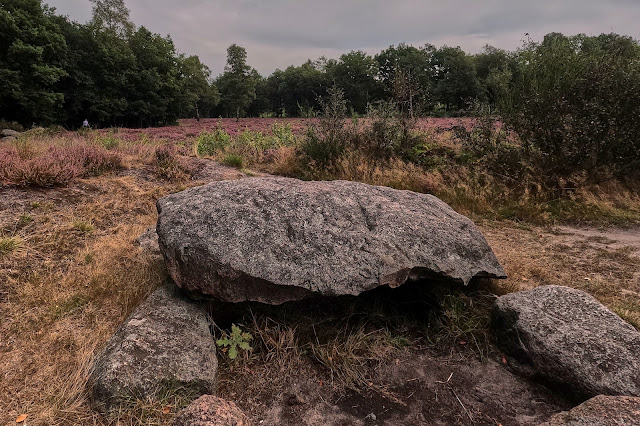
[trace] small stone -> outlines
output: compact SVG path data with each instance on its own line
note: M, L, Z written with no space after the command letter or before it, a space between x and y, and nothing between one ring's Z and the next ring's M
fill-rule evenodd
M246 415L239 409L235 403L210 395L203 395L178 414L171 426L248 426L250 423Z
M605 426L640 425L640 398L636 397L620 396L605 396L601 395L590 399L582 404L568 411L559 413L553 416L546 422L539 426Z

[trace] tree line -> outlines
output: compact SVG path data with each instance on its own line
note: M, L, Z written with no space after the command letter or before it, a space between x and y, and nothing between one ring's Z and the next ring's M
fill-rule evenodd
M81 24L59 15L40 0L1 0L0 7L0 118L27 126L59 124L76 127L86 118L94 125L142 127L175 123L178 118L192 116L200 112L205 115L219 103L219 95L209 69L195 56L187 56L177 51L170 37L164 37L153 33L144 27L136 27L131 21L123 0L93 0L93 15L89 22Z
M320 101L333 86L343 91L350 115L362 115L378 104L391 101L408 116L431 115L462 115L484 110L500 110L507 121L518 125L526 132L538 132L538 121L525 128L530 115L546 112L558 128L566 127L567 114L557 114L558 107L567 113L579 109L599 115L601 122L612 112L588 96L606 97L619 113L636 110L633 103L624 103L624 91L638 87L639 43L632 38L613 34L596 36L549 34L539 43L527 40L519 50L508 51L488 46L479 54L469 54L457 47L425 45L417 47L403 43L388 47L374 56L358 50L345 53L337 59L319 58L262 76L247 63L247 51L234 43L227 49L227 63L222 74L215 78L197 56L187 56L177 51L170 37L164 37L133 24L123 0L93 0L93 17L84 25L57 14L40 0L0 0L0 118L28 125L57 123L76 128L86 117L93 125L140 127L170 124L187 117L287 117L291 116L314 117L322 108ZM559 133L545 136L553 145L561 137ZM612 129L596 129L601 134Z

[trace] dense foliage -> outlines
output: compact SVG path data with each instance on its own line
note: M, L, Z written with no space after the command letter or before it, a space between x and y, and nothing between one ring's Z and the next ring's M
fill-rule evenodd
M177 52L171 39L151 32L143 27L135 27L122 0L94 0L93 20L85 24L79 24L56 14L39 0L1 0L0 5L0 80L4 81L0 88L0 118L29 126L34 125L64 124L75 128L86 118L95 126L149 126L172 123L183 116L194 116L201 111L207 113L218 103L218 93L209 71L196 57L187 57Z
M637 170L640 165L640 105L637 100L640 95L640 46L631 38L612 34L593 37L581 35L570 37L555 33L547 35L541 43L529 42L514 55L510 75L504 76L502 93L499 97L502 119L516 131L523 143L528 157L536 160L549 175L568 175L577 171L587 171L591 176L615 174L621 177Z

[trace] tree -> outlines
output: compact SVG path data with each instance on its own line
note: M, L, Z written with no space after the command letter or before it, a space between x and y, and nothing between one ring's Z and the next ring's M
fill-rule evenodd
M379 78L385 88L387 99L394 99L406 109L412 112L427 108L431 106L434 73L430 65L435 48L429 44L419 48L402 43L397 46L391 46L378 54L375 58L379 66ZM404 92L410 97L404 99L397 99L398 88L399 84L406 88L412 88ZM396 81L397 77L402 77L402 81Z
M637 171L640 164L640 120L640 105L637 101L640 96L640 44L631 38L612 34L590 37L583 35L568 37L558 33L550 33L539 44L529 40L515 55L515 67L508 89L499 100L503 121L515 130L525 145L530 156L542 162L541 166L549 176L568 176L577 171L588 171L593 179L613 173L621 177Z
M211 72L207 66L201 63L197 56L190 56L188 57L181 57L180 62L180 89L184 106L181 116L195 116L199 119L202 116L209 116L211 110L216 107L219 102L220 98L216 85L211 81L210 76Z
M348 107L353 111L361 114L366 113L369 103L380 98L383 90L383 88L378 78L378 64L372 57L361 51L352 51L347 54L343 54L337 62L331 63L327 66L327 70L328 78L343 91Z
M126 38L132 35L135 30L135 26L130 19L130 12L123 0L91 0L93 5L92 14L91 26L110 31L122 38Z
M476 72L477 77L483 91L483 96L491 106L495 105L501 89L500 80L511 72L512 68L512 59L507 51L487 45L483 48L483 52L472 57Z
M0 82L0 117L19 122L25 125L40 124L50 124L58 120L62 112L63 93L57 90L57 83L66 74L59 59L66 50L66 43L60 29L53 19L53 10L41 4L41 0L4 0L0 9Z
M242 47L232 43L227 50L227 63L223 75L219 77L217 84L219 88L221 96L221 101L226 111L227 115L234 115L238 119L245 114L246 111L256 96L255 90L257 81L257 72L253 72L252 68L246 64L246 50Z
M466 109L469 105L471 101L479 99L484 101L482 88L478 79L472 58L468 55L459 47L452 47L444 46L434 52L431 61L431 66L434 71L434 75L435 84L434 95L437 100L445 105L447 109L454 108L459 111Z
M288 115L292 116L299 115L307 116L312 115L319 110L318 98L325 94L327 85L326 73L315 63L309 60L299 66L289 66L284 71L276 70L267 80L266 92L270 98L271 111L278 115Z

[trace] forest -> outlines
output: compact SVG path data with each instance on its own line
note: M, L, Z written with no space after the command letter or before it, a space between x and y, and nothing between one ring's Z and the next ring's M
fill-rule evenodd
M510 52L487 45L481 53L469 54L459 47L426 45L418 47L403 43L392 45L373 56L358 50L345 53L337 59L319 58L262 76L249 65L246 49L234 44L229 46L227 63L221 76L212 76L210 70L198 57L178 52L171 38L133 24L123 0L93 0L93 16L88 23L79 23L59 14L40 0L3 0L0 12L0 118L26 126L59 124L69 128L79 127L85 117L96 127L144 127L174 124L178 118L211 117L315 117L321 109L319 101L333 85L343 91L350 116L362 116L382 102L393 100L412 116L463 116L485 111L537 108L551 99L561 100L563 109L607 107L600 114L615 114L621 111L635 112L633 103L625 104L638 91L640 48L636 39L615 34L566 36L558 33L548 34L541 43L525 39L520 49ZM582 96L599 94L595 103Z

